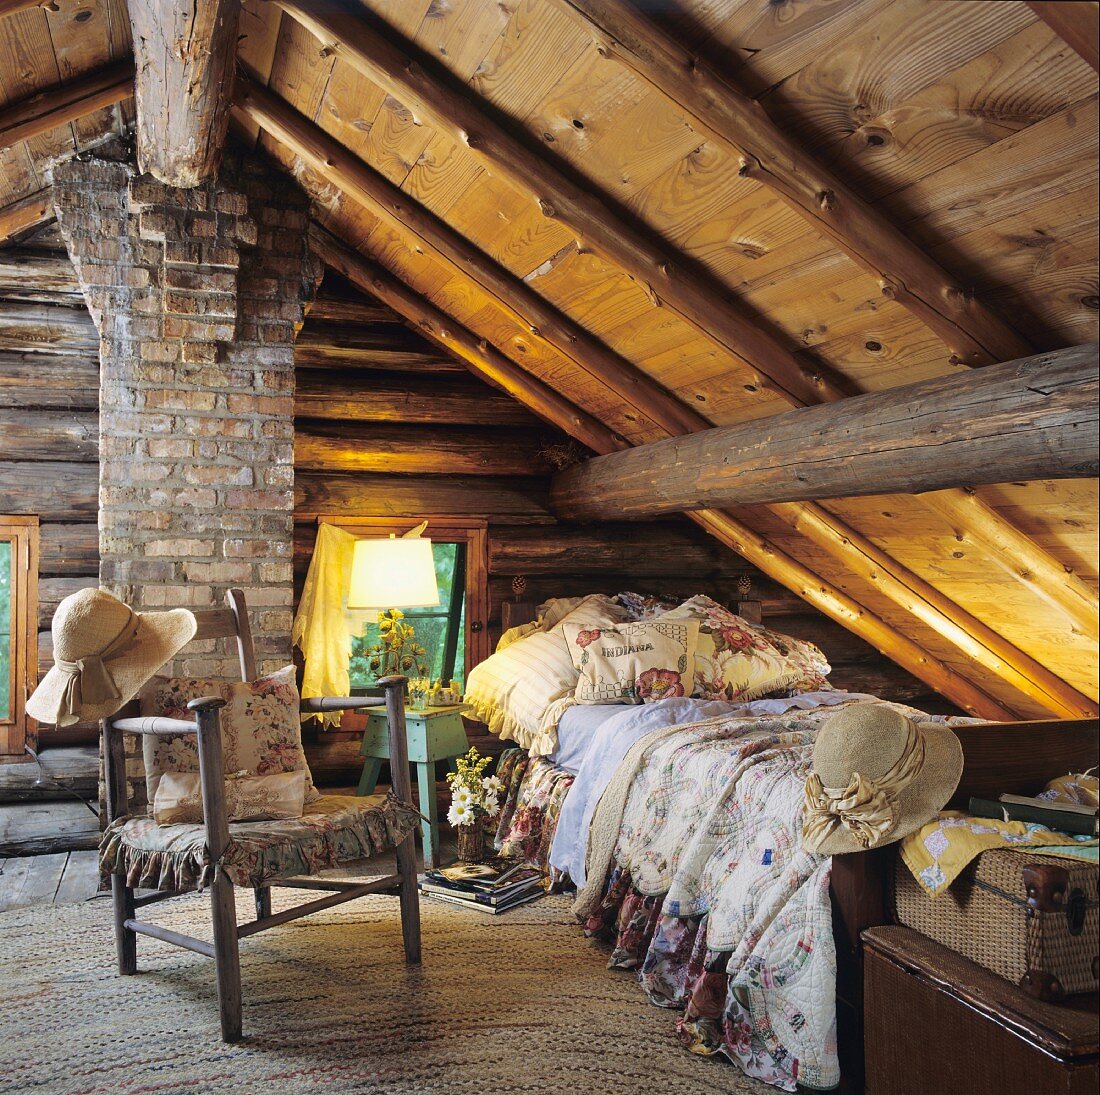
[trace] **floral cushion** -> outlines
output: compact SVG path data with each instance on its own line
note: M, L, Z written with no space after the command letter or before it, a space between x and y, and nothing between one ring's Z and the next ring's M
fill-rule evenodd
M205 696L220 696L228 702L220 712L224 772L228 774L242 771L257 775L297 771L305 772L305 802L318 798L302 746L300 704L293 664L250 683L180 678L154 678L141 693L141 714L191 720L195 717L187 708L188 701ZM143 749L149 802L154 802L161 775L165 772L198 772L197 738L190 734L169 737L143 736Z
M745 702L786 691L809 691L829 687L825 679L831 668L823 653L814 645L751 623L704 595L698 595L659 617L662 622L680 618L698 619L701 624L695 659L695 695L703 698Z
M231 823L230 842L220 861L231 881L238 886L262 886L276 879L308 875L376 855L399 844L421 822L418 809L389 795L367 796L318 796L302 817L289 820ZM202 888L212 881L215 867L207 851L205 826L190 824L158 825L151 817L119 818L104 832L100 845L100 865L107 873L124 873L129 886L173 890Z
M573 662L579 673L575 696L577 702L583 704L616 704L649 702L669 697L691 695L695 673L695 651L699 633L699 622L692 618L667 619L667 615L655 621L622 623L615 627L589 627L567 621L562 625Z

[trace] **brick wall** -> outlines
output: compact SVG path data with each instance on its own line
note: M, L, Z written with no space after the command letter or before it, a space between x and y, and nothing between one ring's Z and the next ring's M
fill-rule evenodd
M57 164L52 177L59 224L100 337L100 583L136 608L221 607L228 587L245 588L261 671L289 662L292 609L294 336L317 275L306 244L309 204L295 184L262 164L229 157L218 181L189 191L168 187L124 163L94 157ZM222 642L190 644L170 668L180 675L231 679L239 674L235 652Z

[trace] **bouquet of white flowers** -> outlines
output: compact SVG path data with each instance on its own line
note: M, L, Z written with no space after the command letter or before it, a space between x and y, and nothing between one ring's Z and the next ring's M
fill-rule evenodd
M496 776L484 777L484 772L492 758L482 756L472 746L466 755L456 759L456 772L448 773L446 777L451 789L452 800L448 815L448 822L457 829L481 823L483 818L495 815L500 810L500 795L504 789L503 784Z

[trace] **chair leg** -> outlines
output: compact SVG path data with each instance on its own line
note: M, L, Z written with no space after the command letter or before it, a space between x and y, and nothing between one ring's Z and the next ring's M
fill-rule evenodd
M417 883L417 864L414 837L411 833L396 848L397 869L401 879L399 890L399 896L403 941L407 964L419 964L421 960L421 936L419 902Z
M266 886L254 887L256 913L257 919L262 919L271 915L271 892L270 887Z
M215 962L222 1040L226 1042L240 1041L242 1033L241 981L234 890L233 884L218 867L211 891Z
M125 876L121 874L111 874L111 883L113 911L119 975L134 975L137 971L137 933L125 927L125 920L135 918L135 911L133 889L126 885Z

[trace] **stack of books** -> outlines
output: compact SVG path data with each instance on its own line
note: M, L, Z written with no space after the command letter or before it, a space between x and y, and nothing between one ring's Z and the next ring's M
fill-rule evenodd
M458 905L493 915L532 901L544 894L544 872L520 862L501 860L495 860L481 864L461 864L427 871L419 880L419 889L424 898Z

